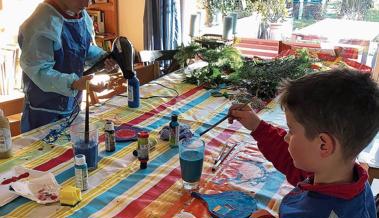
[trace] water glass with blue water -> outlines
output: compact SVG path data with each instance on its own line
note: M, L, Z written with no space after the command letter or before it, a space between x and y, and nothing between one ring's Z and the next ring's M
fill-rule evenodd
M90 126L89 131L89 139L87 143L85 141L85 130L84 123L82 124L78 124L70 126L70 133L71 141L73 144L74 155L82 154L86 157L85 158L88 168L88 170L93 170L97 168L98 160L98 129L94 126Z
M179 153L181 172L183 183L183 189L186 191L191 192L198 189L201 176L202 172L204 156L205 145L204 141L198 138L192 138L190 139L184 139L180 141L179 148Z

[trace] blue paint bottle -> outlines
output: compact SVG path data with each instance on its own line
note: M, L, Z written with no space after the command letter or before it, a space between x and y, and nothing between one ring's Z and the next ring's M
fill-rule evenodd
M74 166L75 172L75 179L76 187L80 189L82 191L84 191L88 189L88 170L85 157L83 154L82 154L75 155L75 159L74 157L75 163L75 168Z
M128 107L133 108L138 108L140 104L140 97L139 93L140 83L138 79L135 74L130 78L128 80Z
M169 143L170 147L178 147L179 143L179 136L180 132L179 131L180 125L178 121L178 115L174 114L171 117L171 122L169 124L169 131L170 129L169 136Z

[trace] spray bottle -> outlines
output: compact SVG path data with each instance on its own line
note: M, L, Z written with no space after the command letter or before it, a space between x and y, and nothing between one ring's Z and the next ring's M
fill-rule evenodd
M11 150L12 142L10 128L9 122L7 118L4 115L3 111L0 108L0 159L3 159L8 158L12 156Z

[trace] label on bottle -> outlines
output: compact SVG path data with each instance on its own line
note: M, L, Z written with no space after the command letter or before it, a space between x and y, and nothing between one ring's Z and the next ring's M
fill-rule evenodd
M147 159L148 157L148 146L150 145L146 144L140 144L138 155L140 159Z
M80 189L82 191L84 191L88 189L88 170L86 166L78 166L80 167L75 166L75 177L76 187Z
M115 135L113 131L105 131L105 143L106 151L114 151L115 149Z
M128 84L128 101L133 102L134 100L133 86L129 86Z
M11 145L12 141L11 138L11 133L9 129L7 128L0 128L0 152L6 152L10 150L11 149Z
M173 147L178 146L179 142L179 124L178 126L172 127L170 127L169 143L171 147Z

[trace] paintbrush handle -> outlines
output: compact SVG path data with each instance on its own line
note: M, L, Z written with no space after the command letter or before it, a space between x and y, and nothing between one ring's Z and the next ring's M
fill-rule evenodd
M89 142L89 82L87 79L86 84L86 101L85 118L85 132L84 139L86 144L90 143Z
M227 146L227 144L225 143L222 148L217 158L215 159L214 164L216 164L221 158L224 153L225 150Z
M229 112L228 114L216 123L214 124L210 127L204 131L199 134L201 136L208 132L210 130L217 126L224 121L229 118L230 114L229 116ZM247 103L243 104L240 108L239 106L236 110L240 110L246 106L247 105L249 104Z
M212 129L224 121L230 116L228 115L224 117L216 123L214 124L210 127L198 135L200 135L201 136L208 132L208 131Z
M212 167L212 170L213 172L216 171L220 164L226 159L236 146L237 144L236 142L227 152L226 154L222 156L220 160Z

